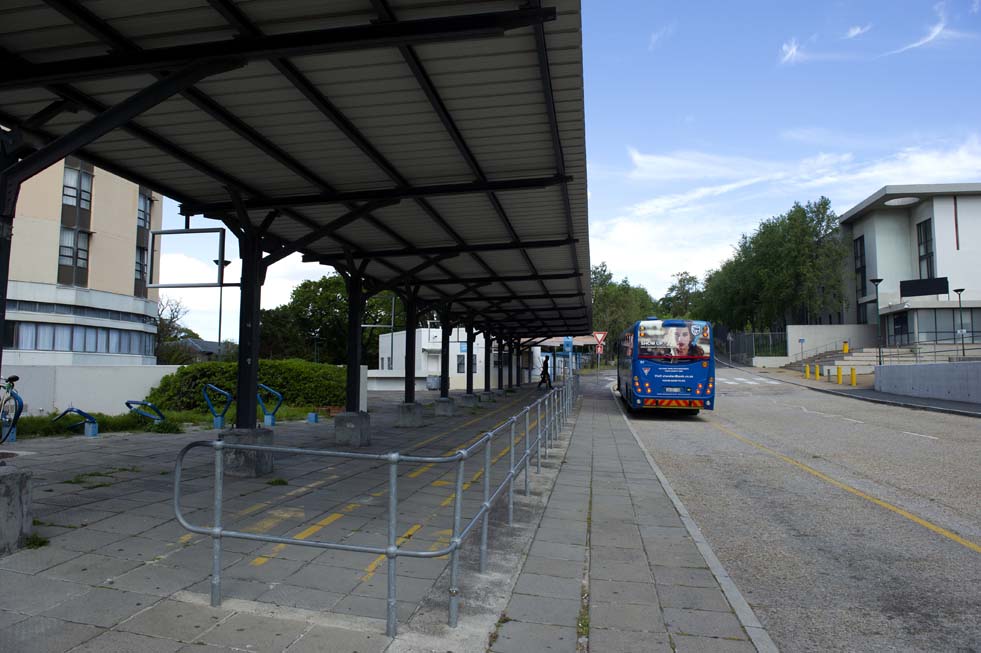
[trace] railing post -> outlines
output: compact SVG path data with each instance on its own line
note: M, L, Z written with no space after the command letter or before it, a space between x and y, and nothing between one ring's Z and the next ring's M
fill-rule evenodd
M540 400L536 404L537 419L536 421L537 435L536 442L537 448L536 465L536 472L541 473L542 445L543 426L542 409L542 400Z
M221 606L221 546L223 487L223 458L224 441L217 441L213 444L215 455L214 466L215 470L214 487L214 511L212 531L212 559L211 596L211 607L217 607Z
M512 417L510 422L508 455L509 463L508 498L508 526L513 525L514 481L515 474L514 455L515 444L516 418Z
M397 560L398 548L397 544L398 472L399 452L388 453L389 471L389 487L388 544L386 552L387 560L387 601L386 624L386 635L394 638L397 633L397 601L396 597L397 581Z
M484 448L483 494L483 503L485 511L482 518L480 552L480 573L486 573L489 520L490 505L489 507L490 488L491 462L493 435L488 433L489 436Z
M530 409L526 407L524 414L525 417L524 422L524 495L529 496L529 474L530 452L530 431L529 427L530 417Z
M458 462L456 484L456 493L454 505L454 517L451 543L454 547L451 556L449 589L448 626L456 628L458 621L458 613L459 589L458 585L459 569L459 558L462 506L463 483L465 459L461 456Z

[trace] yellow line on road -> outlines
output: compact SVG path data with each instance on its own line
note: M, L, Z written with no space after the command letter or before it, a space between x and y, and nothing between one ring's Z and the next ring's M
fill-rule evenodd
M714 427L734 438L769 454L818 478L832 485L901 516L935 533L953 541L977 553L981 553L981 545L975 543L965 539L950 531L923 519L903 509L866 493L831 477L807 465L741 435L712 421L707 422Z
M367 581L374 575L379 565L388 557L384 555L378 555L365 569L365 573L362 577L362 581ZM399 546L412 537L416 532L422 528L422 524L417 524L413 525L403 533L403 535L398 537L396 541L396 546Z
M304 540L315 534L328 525L329 525L344 516L339 513L333 513L322 519L293 537L297 539ZM250 565L257 567L263 565L273 558L284 549L288 545L280 543L275 545L268 556L259 556L252 560Z

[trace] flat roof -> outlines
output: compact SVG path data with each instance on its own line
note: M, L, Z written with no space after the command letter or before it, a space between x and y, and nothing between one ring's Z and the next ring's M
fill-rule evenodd
M965 195L981 195L981 183L950 183L943 184L889 185L883 187L839 217L840 225L855 220L867 213L878 210L894 210L914 206L920 202L912 202L908 205L892 206L886 205L889 201L902 198L915 198L919 200L940 196Z
M343 269L361 265L375 288L417 286L423 302L453 302L453 313L516 335L583 334L591 330L580 0L552 0L548 2L415 0L185 0L161 3L144 0L75 1L10 0L0 12L0 124L22 131L41 143L53 141L185 65L195 62L234 63L233 68L208 76L77 151L79 158L178 200L186 215L202 215L234 225L237 216L228 188L239 195L253 227L265 230L264 250L272 255L296 244L305 258Z

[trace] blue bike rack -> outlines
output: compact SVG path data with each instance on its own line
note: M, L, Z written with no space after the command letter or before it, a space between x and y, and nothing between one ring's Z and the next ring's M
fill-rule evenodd
M23 410L24 405L23 400L15 390L10 390L10 396L14 399L15 405L15 409L13 417L11 421L14 425L9 430L6 441L12 443L17 441L17 429L16 425ZM3 415L3 421L6 421L6 415Z
M213 425L215 429L222 429L225 425L225 416L233 400L232 394L212 384L205 384L202 388L202 393L209 410L213 416ZM219 413L216 409L208 393L209 389L225 398L225 403L223 408Z
M97 420L93 416L82 410L74 407L69 407L51 421L57 422L70 413L75 414L83 418L82 421L69 425L68 429L74 429L84 425L84 435L88 437L98 437L99 433Z
M163 413L153 404L147 401L135 400L128 400L124 403L130 411L139 415L147 418L155 422L161 422L165 420Z
M263 400L261 393L257 391L257 397L258 403L264 414L264 425L270 427L275 425L275 415L283 403L283 395L277 391L263 384L258 384L258 388L267 392L277 399L275 407L270 411Z

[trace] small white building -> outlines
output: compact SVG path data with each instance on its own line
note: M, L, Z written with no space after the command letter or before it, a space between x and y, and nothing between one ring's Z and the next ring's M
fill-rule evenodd
M851 266L854 276L845 322L882 325L883 344L892 346L923 342L959 342L962 322L966 343L981 343L981 183L886 186L839 217L843 235L852 248ZM947 278L949 293L902 297L901 281ZM876 311L876 289L871 279L883 279L878 287L878 306ZM962 289L960 307L955 289Z
M379 352L378 369L368 370L368 390L400 390L404 389L405 363L405 331L379 335ZM466 389L466 354L473 356L473 387L475 392L484 391L484 361L487 354L483 335L476 335L473 352L467 352L467 336L465 328L456 328L451 331L449 346L450 364L449 368L450 388L454 390ZM419 327L416 331L415 377L417 390L438 389L438 379L440 372L442 332L439 327ZM522 356L520 364L514 363L513 380L517 382L518 366L522 371L521 383L538 376L539 347ZM498 348L495 340L491 354L491 389L498 389ZM507 362L505 358L504 387L507 386ZM529 361L533 367L529 372Z

